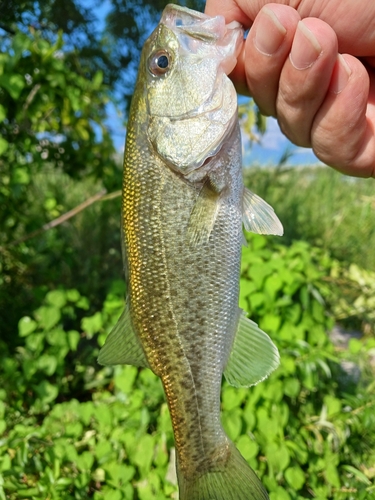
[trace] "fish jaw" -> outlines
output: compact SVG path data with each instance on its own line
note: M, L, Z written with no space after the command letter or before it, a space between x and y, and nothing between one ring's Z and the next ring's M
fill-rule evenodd
M226 136L232 129L237 119L237 97L233 84L226 75L236 63L236 56L243 32L238 22L226 27L224 18L220 15L214 18L169 4L164 11L161 22L150 38L146 50L144 74L147 81L146 101L149 120L147 133L149 141L157 155L171 168L184 176L201 167L209 157L215 156L220 149ZM164 57L165 67L159 69L157 65L160 57Z

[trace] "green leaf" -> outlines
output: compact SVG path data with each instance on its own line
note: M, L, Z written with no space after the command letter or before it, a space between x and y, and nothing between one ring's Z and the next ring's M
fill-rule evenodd
M276 491L270 493L270 500L291 500L291 498L289 494L286 490L281 487L278 487Z
M14 100L18 99L25 85L25 82L21 75L15 74L7 75L9 74L2 74L0 77L0 86L6 89L10 95Z
M65 294L66 294L66 299L71 302L77 302L80 298L81 296L77 289L70 289L72 290L67 290Z
M348 472L356 477L357 480L368 486L370 486L372 484L371 482L361 471L354 467L350 465L342 465L342 468Z
M25 168L15 168L12 172L12 183L25 185L30 183L30 176L28 170Z
M45 330L49 330L55 326L60 320L61 316L60 309L52 306L42 306L35 312L36 318L40 321L41 325Z
M110 427L112 424L112 414L110 410L106 406L102 405L100 405L96 410L94 414L94 416L101 425L102 428L107 427L109 427L108 431L110 431Z
M238 438L240 434L242 429L242 424L241 413L239 409L229 412L223 412L222 423L225 431L228 435L231 440L234 441Z
M137 375L138 371L136 367L130 366L123 366L119 371L114 378L114 384L116 388L125 394L130 393Z
M276 315L269 313L268 314L264 314L259 322L259 327L270 334L271 336L271 333L275 333L279 330L281 322L281 318L280 315Z
M153 437L149 434L145 434L139 439L134 456L132 462L140 468L144 477L147 477L150 469L154 453L155 445L155 441Z
M64 357L66 353L67 350L69 349L68 344L67 334L62 328L56 327L46 333L45 337L47 341L50 345L57 346L59 346L61 349L58 354L63 353L62 356Z
M326 395L325 397L324 395L324 402L326 406L328 411L328 415L332 415L337 414L342 411L341 410L342 406L342 401L330 395Z
M259 289L262 287L264 279L270 274L272 273L272 269L266 264L257 264L259 265L254 265L250 268L248 273L250 278L255 284L258 288Z
M237 389L230 386L226 386L222 394L222 407L224 411L230 411L235 408L240 406L242 402L245 398L247 393L247 389Z
M305 475L301 468L298 466L294 466L286 469L284 473L286 479L289 484L292 488L296 490L300 490L303 486L305 483Z
M58 290L54 290L49 292L46 296L46 302L59 309L60 309L65 305L67 300L66 298L66 294L64 291Z
M337 488L340 488L340 481L338 473L336 466L331 462L333 461L328 458L325 467L324 473L325 473L326 480L333 486Z
M283 389L285 394L290 397L294 398L297 397L300 391L300 383L298 379L294 378L289 378L284 381L284 385Z
M4 138L0 137L0 156L6 152L8 148L9 144L8 143Z
M2 105L0 103L0 122L3 122L7 115L6 108ZM1 147L0 150L1 152Z
M356 354L360 352L361 351L363 347L363 343L359 340L355 338L351 338L349 342L349 349L352 354Z
M266 456L268 461L273 468L277 471L281 471L287 468L289 464L290 460L290 455L287 447L283 444L278 445L276 442L272 442L266 446Z
M282 287L283 283L278 274L272 274L271 276L267 277L267 278L264 285L264 289L267 294L268 294L271 300L275 300L277 293Z
M69 346L72 351L76 351L80 338L80 333L74 330L71 330L67 332L67 334Z
M25 337L27 336L35 330L37 326L37 322L32 319L28 316L25 316L19 320L18 326L19 336L21 337Z
M249 296L250 306L252 311L256 311L257 310L266 302L266 298L263 292L258 292Z
M101 71L97 71L94 76L93 80L92 81L92 87L95 89L99 89L103 81L103 72Z
M41 381L35 388L36 391L42 403L46 404L51 402L56 399L57 396L59 391L57 387L53 385L46 381Z
M96 312L93 316L83 318L81 324L82 329L87 333L89 338L91 338L94 334L99 332L103 325L102 316L100 312Z
M241 436L240 436L236 443L236 445L239 450L245 459L248 461L257 456L259 451L259 445L247 435L243 435Z
M106 462L111 455L113 451L112 445L109 441L101 440L96 444L95 449L95 453L96 457L100 464L102 464Z
M94 462L94 457L92 453L88 451L84 451L82 454L77 457L77 461L76 462L77 466L80 470L84 472L86 471L90 471Z
M120 488L124 485L128 483L134 476L135 472L135 467L131 466L119 464L115 462L111 462L104 465L103 468L109 477L107 481L109 485L113 486L115 488Z
M57 365L57 359L53 356L45 354L41 356L40 356L37 362L38 364L38 368L46 373L46 375L50 376L55 372Z

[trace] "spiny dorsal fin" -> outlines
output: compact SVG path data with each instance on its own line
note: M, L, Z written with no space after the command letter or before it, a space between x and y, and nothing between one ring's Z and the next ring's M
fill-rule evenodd
M136 334L133 329L128 305L126 306L121 316L109 335L104 345L99 353L98 360L98 364L105 365L128 364L141 367L149 367L149 366L141 345Z
M243 223L246 230L259 234L271 234L280 236L283 235L283 227L272 207L261 198L246 188L243 189Z
M239 321L232 348L224 373L226 380L232 385L236 387L248 387L257 384L269 376L271 372L275 370L279 364L279 355L278 350L268 335L264 332L252 321L245 316L242 310L239 309Z

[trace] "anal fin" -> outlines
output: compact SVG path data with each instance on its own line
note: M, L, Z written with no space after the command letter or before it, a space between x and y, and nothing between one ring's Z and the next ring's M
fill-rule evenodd
M104 345L99 353L98 360L98 364L105 365L128 364L141 367L149 367L149 366L140 342L133 328L128 305L127 305L124 310L118 321L110 333Z
M239 317L237 331L235 335L232 348L224 373L226 380L232 385L236 387L248 387L257 384L269 376L271 372L275 370L279 364L279 354L277 348L268 335L259 328L256 323L247 318L241 309L239 309Z

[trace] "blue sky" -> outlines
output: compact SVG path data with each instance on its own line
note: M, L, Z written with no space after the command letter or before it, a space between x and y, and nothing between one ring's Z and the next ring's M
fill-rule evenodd
M303 165L322 164L315 155L310 148L304 148L296 146L289 141L281 132L276 119L272 118L267 118L267 131L261 138L261 142L253 144L248 151L245 145L245 153L244 159L246 164L252 164L256 163L261 165L268 164L276 165L280 159L286 150L289 152L290 156L286 163L289 165Z

